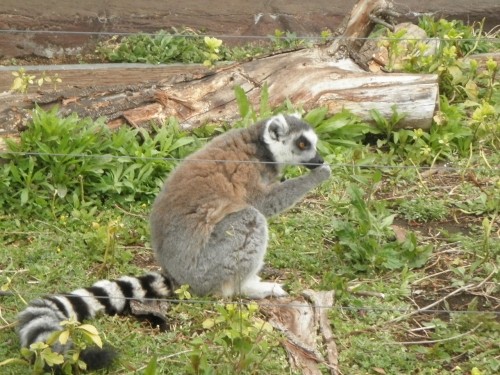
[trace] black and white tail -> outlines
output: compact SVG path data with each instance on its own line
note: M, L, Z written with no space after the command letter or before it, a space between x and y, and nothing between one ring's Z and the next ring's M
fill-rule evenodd
M173 291L172 281L167 277L157 273L148 273L140 277L133 277L125 276L115 280L101 280L95 283L91 287L78 289L68 294L53 295L31 301L27 308L18 315L18 331L22 347L28 347L33 343L46 341L51 334L62 329L60 323L74 316L80 322L93 317L97 314L103 312L110 315L130 313L130 300L137 300L142 301L149 298L164 298L172 295ZM93 348L86 353L82 353L81 359L87 363L88 369L95 369L108 366L113 356L105 350ZM66 348L60 347L55 349L61 351Z

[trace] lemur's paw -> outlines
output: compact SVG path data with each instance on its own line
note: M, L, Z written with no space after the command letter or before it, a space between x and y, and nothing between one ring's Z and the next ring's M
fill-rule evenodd
M324 164L314 169L311 173L314 173L317 177L319 180L324 181L330 178L331 174L331 168L328 164Z

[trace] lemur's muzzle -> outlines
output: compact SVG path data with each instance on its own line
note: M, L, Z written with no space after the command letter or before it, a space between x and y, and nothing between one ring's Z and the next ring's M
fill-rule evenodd
M319 166L323 164L324 162L323 158L317 152L313 159L308 160L306 163L302 164L309 169L314 169Z

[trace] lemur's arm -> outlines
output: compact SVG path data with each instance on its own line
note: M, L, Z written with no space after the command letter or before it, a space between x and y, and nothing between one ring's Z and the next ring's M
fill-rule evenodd
M311 190L329 178L331 174L331 169L327 164L314 169L308 174L271 185L267 191L257 198L256 202L254 202L254 207L267 217L273 216L291 207Z

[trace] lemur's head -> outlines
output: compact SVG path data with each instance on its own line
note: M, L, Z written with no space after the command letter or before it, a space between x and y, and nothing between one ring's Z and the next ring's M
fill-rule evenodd
M308 169L313 169L323 163L323 159L319 154L316 149L318 138L316 134L310 125L295 116L285 116L280 114L269 119L265 123L263 131L263 139L274 159L277 163L285 165L305 165Z

